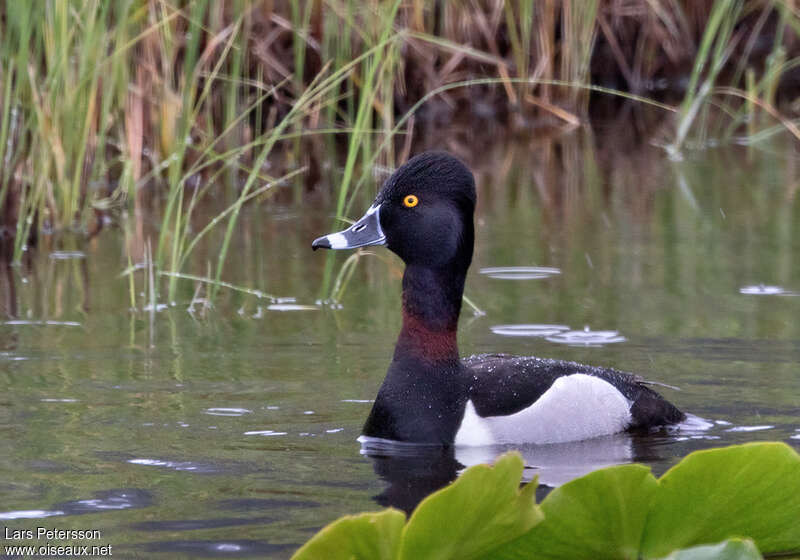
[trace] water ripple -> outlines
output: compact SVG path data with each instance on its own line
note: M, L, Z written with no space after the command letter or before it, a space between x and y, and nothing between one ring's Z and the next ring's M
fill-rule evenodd
M178 471L183 471L209 473L218 471L214 467L189 461L173 461L148 458L137 458L127 460L128 463L138 465L160 467Z
M25 361L31 359L30 357L16 354L12 352L0 352L0 360L9 361Z
M59 326L80 327L82 323L71 321L39 320L10 320L8 321L4 321L2 324L10 326Z
M64 515L65 511L39 510L21 510L17 511L0 512L0 520L28 519L41 518Z
M235 498L233 499L225 499L219 500L216 504L219 509L236 511L237 512L262 511L264 510L269 511L276 510L280 512L284 512L292 508L303 508L320 507L320 503L308 500L309 501L290 500L270 498Z
M261 524L273 522L273 517L263 517L229 518L222 517L205 519L161 520L147 521L133 524L131 527L136 530L145 531L188 531L240 526L254 524Z
M724 431L731 432L750 432L766 430L776 428L772 425L760 425L758 426L737 426L730 428Z
M275 303L267 306L267 310L272 311L297 311L318 310L319 307L311 305L306 305L290 303Z
M774 295L793 296L797 296L799 293L787 290L779 286L759 284L760 285L750 285L741 287L738 291L742 294L749 295Z
M527 280L548 278L557 275L561 274L560 269L551 267L521 266L511 266L509 267L486 267L479 270L480 273L495 279L512 280Z
M153 502L152 496L147 490L133 488L107 490L94 493L94 498L70 501L57 504L54 507L65 512L65 515L76 515L149 507Z
M85 259L87 254L81 251L54 251L49 254L49 258L55 260Z
M552 336L571 330L567 325L543 324L506 324L491 326L490 328L493 333L503 336L516 337L545 337Z
M252 413L252 411L248 409L244 408L228 408L217 407L213 408L209 408L204 411L205 414L217 416L224 416L237 417Z
M151 552L169 552L196 557L230 557L257 556L261 557L285 550L292 545L274 544L263 541L246 540L211 541L188 540L184 541L169 541L149 543L142 547Z
M546 341L573 346L590 347L599 347L607 344L623 342L628 340L617 331L592 331L588 326L581 330L564 332L551 336L546 337Z

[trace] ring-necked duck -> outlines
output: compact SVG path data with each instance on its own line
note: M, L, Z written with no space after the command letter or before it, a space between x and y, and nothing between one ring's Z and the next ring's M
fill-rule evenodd
M555 360L494 354L473 356L462 360L459 356L456 333L466 274L472 258L474 239L473 217L476 199L473 175L457 158L442 152L426 152L411 159L392 174L364 216L346 230L314 239L312 248L347 249L371 245L385 245L406 263L402 284L402 327L391 364L363 430L365 436L406 442L466 445L486 445L498 443L549 443L580 440L636 428L649 428L681 422L686 416L631 373Z

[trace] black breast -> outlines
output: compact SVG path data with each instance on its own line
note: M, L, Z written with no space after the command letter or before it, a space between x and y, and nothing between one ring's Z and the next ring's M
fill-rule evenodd
M559 377L579 373L599 377L612 385L632 402L631 413L633 421L631 428L642 428L673 424L683 420L685 415L660 395L642 383L642 377L612 369L591 366L570 362L532 357L523 357L500 354L483 354L465 358L463 362L471 377L469 381L469 396L480 416L496 416L512 414L528 407L542 396Z
M363 430L363 434L367 436L399 441L448 445L453 443L458 428L463 417L465 406L468 396L465 383L468 378L463 365L457 360L447 361L435 364L405 356L392 362Z

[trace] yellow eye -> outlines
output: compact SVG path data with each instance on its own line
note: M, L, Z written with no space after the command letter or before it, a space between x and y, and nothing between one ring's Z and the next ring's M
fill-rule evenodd
M419 201L418 197L414 195L407 195L403 200L404 207L405 206L410 208L417 205Z

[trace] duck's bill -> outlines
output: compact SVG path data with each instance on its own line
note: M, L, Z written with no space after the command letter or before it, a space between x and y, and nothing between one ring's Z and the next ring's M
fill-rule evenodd
M374 205L367 210L363 217L353 224L350 228L315 239L312 243L312 249L324 248L329 249L349 249L372 245L385 245L386 239L380 224L379 213L380 205Z

